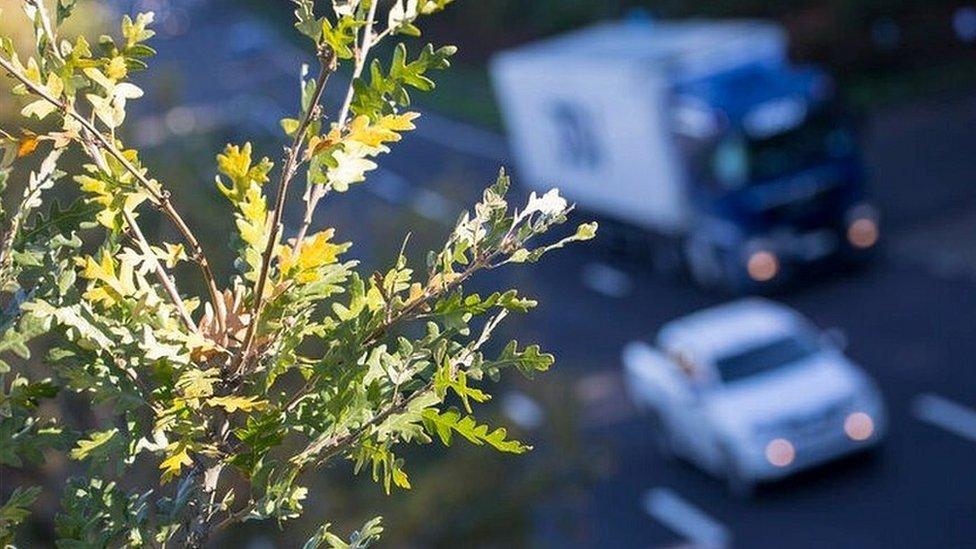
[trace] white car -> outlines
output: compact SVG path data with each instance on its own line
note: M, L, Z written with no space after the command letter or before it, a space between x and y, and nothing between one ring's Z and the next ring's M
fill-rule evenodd
M748 494L757 482L780 478L792 473L873 446L883 438L886 425L885 407L875 383L842 353L843 339L836 330L819 331L793 309L764 299L749 298L698 312L666 324L657 334L657 348L641 342L630 343L624 348L623 357L627 389L637 405L656 419L658 441L664 451L687 460L726 480L733 493Z

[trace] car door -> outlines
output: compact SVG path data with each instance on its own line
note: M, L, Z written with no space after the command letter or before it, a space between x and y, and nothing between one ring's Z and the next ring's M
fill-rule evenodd
M672 393L665 420L672 435L676 450L706 470L714 470L721 460L713 427L707 411L707 400L711 391L715 390L717 382L709 366L698 362L691 353L684 352L679 349L674 349L669 352L671 360L682 379L683 390Z
M668 357L648 344L641 342L632 342L625 347L623 353L624 372L627 388L633 401L641 408L648 409L663 418L674 414L673 408L684 401L688 392L687 381Z
M708 370L698 368L688 355L672 351L665 354L642 342L627 344L623 353L626 386L633 400L639 407L649 410L656 416L670 441L673 451L703 467L710 469L716 458L711 426L706 414L703 399L710 377Z

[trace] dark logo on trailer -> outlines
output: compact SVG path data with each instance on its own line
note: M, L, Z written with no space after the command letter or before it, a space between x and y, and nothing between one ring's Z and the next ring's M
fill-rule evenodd
M557 102L548 110L557 133L558 141L556 145L560 161L575 168L593 170L599 166L602 154L594 130L594 120L589 112L577 105L567 102Z

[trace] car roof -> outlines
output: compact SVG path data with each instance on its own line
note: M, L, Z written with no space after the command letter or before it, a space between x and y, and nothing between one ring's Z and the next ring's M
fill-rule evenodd
M703 310L669 322L659 331L657 341L659 347L666 351L680 351L691 355L696 361L707 362L743 347L795 332L807 323L796 310L764 298L746 298Z

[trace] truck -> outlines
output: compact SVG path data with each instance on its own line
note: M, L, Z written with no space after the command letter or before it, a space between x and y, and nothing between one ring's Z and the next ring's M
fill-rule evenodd
M867 199L855 119L845 109L830 75L817 67L793 64L789 59L787 34L778 24L755 20L693 20L677 21L629 20L605 23L499 53L492 59L490 69L519 175L529 188L546 189L555 184L582 209L603 220L604 240L630 252L643 254L665 270L685 268L699 285L756 293L779 285L813 265L832 264L837 259L857 261L869 256L879 241L878 211Z

